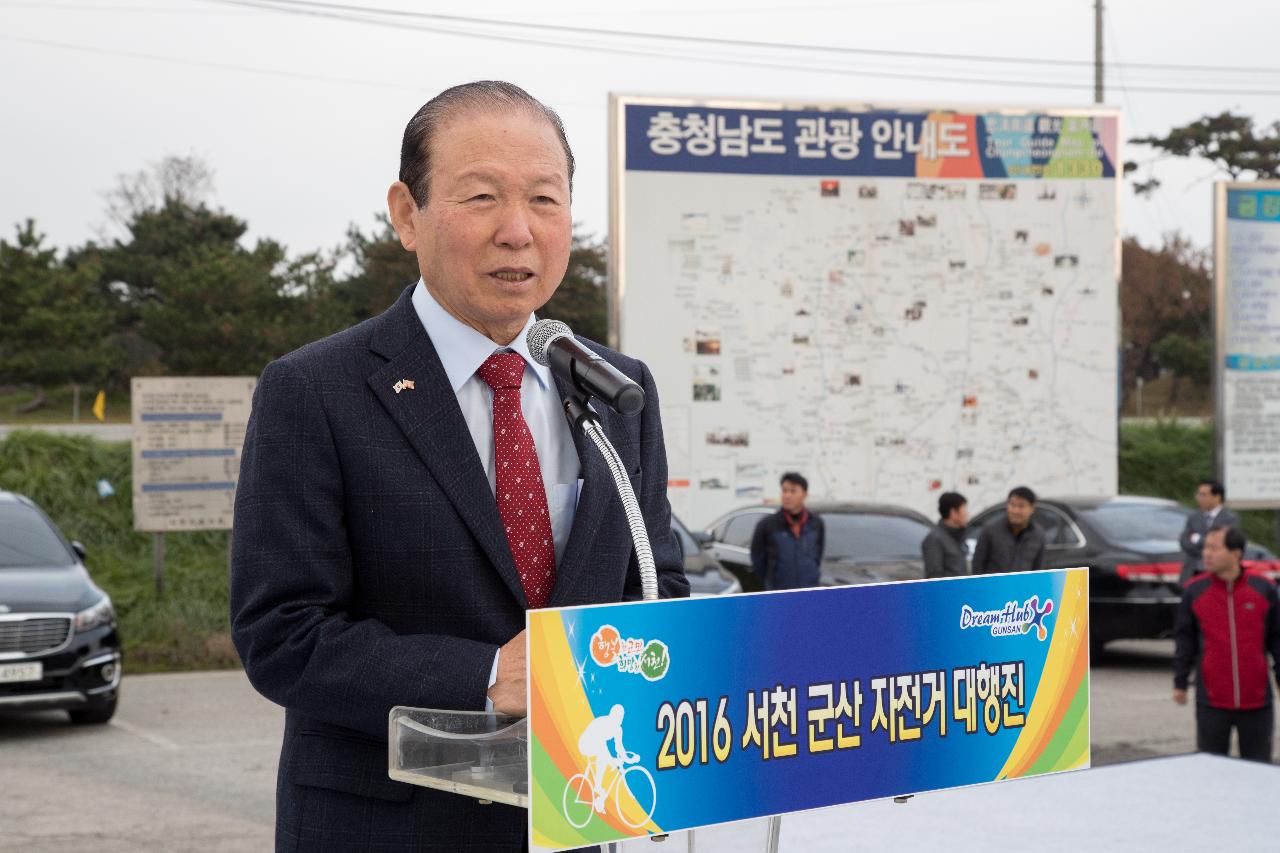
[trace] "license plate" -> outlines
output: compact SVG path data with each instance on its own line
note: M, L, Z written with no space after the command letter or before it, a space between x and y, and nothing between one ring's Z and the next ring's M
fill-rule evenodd
M9 664L0 664L0 683L26 682L42 680L43 674L43 666L41 662L31 662L33 663Z

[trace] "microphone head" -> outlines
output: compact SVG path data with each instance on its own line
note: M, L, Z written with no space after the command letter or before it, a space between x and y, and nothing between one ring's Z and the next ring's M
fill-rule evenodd
M532 359L541 366L548 366L547 350L553 341L562 337L573 337L570 329L565 323L550 319L543 319L536 322L527 335L526 340Z

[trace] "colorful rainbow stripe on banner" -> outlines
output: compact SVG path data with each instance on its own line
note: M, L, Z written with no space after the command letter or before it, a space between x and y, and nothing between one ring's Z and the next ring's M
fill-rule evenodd
M529 616L531 843L544 848L564 849L780 813L1087 767L1089 760L1088 603L1087 571L1082 569L531 612Z

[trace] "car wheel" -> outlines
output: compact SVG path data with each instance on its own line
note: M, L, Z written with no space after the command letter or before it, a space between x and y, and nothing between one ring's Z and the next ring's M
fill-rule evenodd
M82 709L68 711L71 723L77 725L105 724L112 718L116 710L118 698L113 696L110 700L95 702Z

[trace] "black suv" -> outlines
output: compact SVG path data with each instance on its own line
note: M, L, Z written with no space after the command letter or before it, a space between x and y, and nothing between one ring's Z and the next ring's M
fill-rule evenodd
M123 659L110 598L93 583L84 564L85 548L78 542L69 542L35 503L22 495L0 491L0 710L66 709L74 724L106 723L116 710Z

